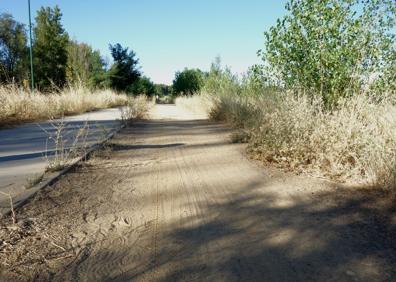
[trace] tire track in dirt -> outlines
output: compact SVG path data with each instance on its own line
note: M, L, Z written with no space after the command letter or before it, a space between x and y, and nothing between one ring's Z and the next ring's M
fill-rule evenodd
M87 277L87 281L94 281L102 277L106 277L108 273L115 272L123 273L123 265L127 264L128 258L130 256L129 251L130 246L135 244L138 239L134 230L134 214L136 211L134 205L135 201L132 196L134 194L129 192L134 190L121 182L128 179L135 167L128 162L125 162L122 166L119 179L112 182L110 187L113 191L111 199L111 210L109 213L113 219L106 222L111 222L110 226L104 233L105 235L101 243L97 245L93 254L96 260L104 262L100 264L94 264L90 263L87 268L80 272L95 274ZM119 249L113 251L110 246L119 246ZM121 205L126 207L124 208L120 208ZM129 197L124 197L127 193Z

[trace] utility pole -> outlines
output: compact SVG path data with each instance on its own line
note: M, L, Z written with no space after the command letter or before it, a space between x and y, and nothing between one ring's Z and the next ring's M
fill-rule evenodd
M30 40L30 62L31 80L31 89L33 92L34 88L34 80L33 63L32 45L32 32L31 15L30 0L28 0L29 18L29 22Z

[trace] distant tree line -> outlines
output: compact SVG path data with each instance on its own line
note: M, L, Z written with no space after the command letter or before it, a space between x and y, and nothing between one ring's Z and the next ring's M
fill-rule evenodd
M44 92L63 88L67 85L81 84L90 88L112 88L116 90L133 94L144 94L149 96L162 93L163 87L155 84L147 77L142 75L137 57L135 52L118 44L108 44L114 62L109 66L98 50L94 50L89 44L70 39L61 22L62 14L58 6L53 7L43 7L37 11L33 33L33 59L35 88ZM14 83L28 88L31 77L29 65L29 55L27 30L25 25L15 20L11 14L3 13L0 17L0 84Z

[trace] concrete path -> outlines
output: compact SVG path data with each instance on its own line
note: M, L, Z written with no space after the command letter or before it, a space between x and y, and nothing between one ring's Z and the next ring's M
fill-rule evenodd
M55 142L49 137L55 135L57 131L56 126L61 123L61 118L53 121L46 121L26 124L13 128L0 130L0 192L10 193L14 197L24 192L29 184L29 179L33 179L43 173L48 162L47 157L50 158L54 154ZM65 141L66 148L70 146L76 138L76 135L80 128L87 127L89 132L86 139L87 144L92 144L96 142L112 131L117 129L120 124L121 114L119 109L116 108L112 109L107 109L64 118L64 129L62 135ZM4 195L0 195L0 209L9 206L9 199ZM83 138L79 138L81 143Z

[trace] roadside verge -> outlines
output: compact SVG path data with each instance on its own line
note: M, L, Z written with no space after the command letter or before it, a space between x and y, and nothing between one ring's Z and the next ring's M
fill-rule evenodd
M0 218L4 218L10 214L12 210L20 207L27 203L37 192L46 187L52 185L58 181L62 176L66 174L76 166L80 162L88 159L92 153L103 146L107 142L115 136L125 125L121 123L119 127L115 129L111 132L102 140L89 146L80 156L71 161L70 165L59 171L51 172L45 172L42 180L37 184L27 189L23 192L12 198L12 205L5 207L0 207Z

